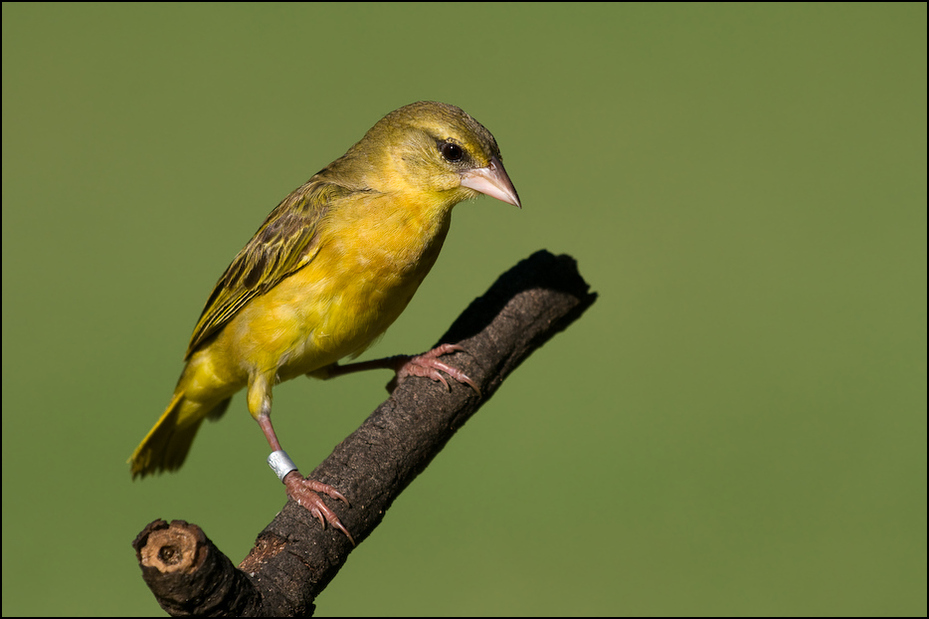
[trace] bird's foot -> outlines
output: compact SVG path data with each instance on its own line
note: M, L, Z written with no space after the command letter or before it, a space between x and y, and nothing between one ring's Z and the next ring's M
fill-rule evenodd
M314 378L325 379L361 371L375 369L392 369L396 375L387 385L388 391L392 393L396 387L399 380L408 376L425 377L443 384L447 390L450 390L449 384L440 372L444 372L457 382L467 384L481 397L481 392L477 384L459 369L439 361L438 357L446 354L465 350L461 345L446 343L418 356L399 355L373 360L341 365L335 363L308 374Z
M446 389L450 390L448 383L440 372L444 372L457 382L468 384L479 397L481 393L476 383L469 378L465 373L454 367L439 361L438 357L446 354L466 350L459 345L445 343L421 355L413 356L402 355L391 358L395 361L396 378L391 383L395 384L399 380L408 376L424 377L442 383Z
M349 502L343 495L329 485L310 479L304 478L298 471L293 470L283 480L288 497L306 509L320 522L324 529L327 522L334 528L345 534L354 547L354 539L336 515L322 500L320 493L343 502L348 506Z

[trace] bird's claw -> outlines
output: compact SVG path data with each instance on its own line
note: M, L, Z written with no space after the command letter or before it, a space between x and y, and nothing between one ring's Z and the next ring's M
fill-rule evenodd
M466 374L459 369L439 361L438 357L446 354L465 350L461 345L445 343L421 355L413 356L398 356L398 366L396 370L396 380L411 376L425 377L443 384L448 392L451 387L439 371L446 373L457 382L469 385L477 395L481 397L481 392L476 383L469 378Z
M285 477L284 482L288 497L309 511L320 523L324 529L327 523L344 534L355 547L355 543L353 537L340 521L338 517L322 500L320 493L341 501L350 507L350 504L346 497L329 485L310 479L304 478L298 471L293 470Z

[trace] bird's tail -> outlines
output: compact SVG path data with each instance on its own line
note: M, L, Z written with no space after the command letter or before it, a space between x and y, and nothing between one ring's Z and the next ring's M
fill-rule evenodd
M185 460L198 429L205 418L215 419L221 416L227 408L231 398L224 400L207 411L190 411L189 406L194 403L185 399L183 390L178 390L163 414L136 449L129 460L132 477L143 476L163 471L177 470ZM185 415L181 415L182 408L186 408Z

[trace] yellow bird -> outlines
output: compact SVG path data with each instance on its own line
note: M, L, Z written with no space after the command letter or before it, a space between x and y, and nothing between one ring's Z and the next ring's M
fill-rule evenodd
M133 477L180 468L204 419L218 419L226 410L233 394L246 386L248 411L258 422L272 450L269 463L284 484L289 497L305 507L325 526L326 521L352 538L318 492L349 503L335 488L303 477L281 447L270 421L273 385L303 375L326 378L362 369L391 368L400 376L425 376L446 383L439 370L459 381L474 385L461 371L440 362L437 357L461 348L446 344L417 357L404 356L340 366L338 360L359 355L399 317L436 260L449 229L452 206L483 193L520 208L519 197L502 164L499 149L492 133L458 107L436 102L416 102L389 113L343 155L285 198L271 213L219 279L194 330L185 358L186 364L166 410L129 459Z

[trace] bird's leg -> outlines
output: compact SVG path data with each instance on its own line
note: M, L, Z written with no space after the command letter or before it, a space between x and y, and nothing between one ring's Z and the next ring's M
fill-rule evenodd
M327 522L346 535L354 547L355 543L350 533L342 524L337 516L323 501L318 493L326 494L349 505L349 501L340 493L331 486L302 476L292 461L282 449L280 443L272 426L269 413L263 412L256 418L273 452L268 460L270 466L278 475L285 486L288 497L307 509L315 517L320 521L324 529Z
M446 343L420 355L415 356L405 355L399 355L373 360L342 365L334 364L325 368L325 379L355 372L373 369L392 369L396 374L388 385L388 390L392 392L399 380L409 376L425 377L441 383L450 391L448 383L439 371L444 372L457 382L467 384L480 396L481 392L476 383L460 370L437 359L441 356L449 353L466 350L459 345Z

